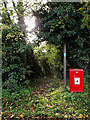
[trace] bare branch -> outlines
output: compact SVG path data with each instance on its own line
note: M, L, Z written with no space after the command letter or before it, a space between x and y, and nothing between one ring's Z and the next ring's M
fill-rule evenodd
M4 7L7 8L7 6L6 2L2 2L4 3Z
M12 0L13 5L14 9L16 12L17 14L18 11L16 9L15 2Z

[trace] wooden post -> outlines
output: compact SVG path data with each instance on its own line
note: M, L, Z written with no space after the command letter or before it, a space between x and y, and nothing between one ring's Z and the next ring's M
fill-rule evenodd
M64 84L66 88L66 43L64 43Z

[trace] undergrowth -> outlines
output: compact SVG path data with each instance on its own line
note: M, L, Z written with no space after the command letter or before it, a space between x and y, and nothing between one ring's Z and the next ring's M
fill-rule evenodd
M50 119L48 118L61 119L59 118L78 119L80 118L85 119L89 119L89 115L88 106L90 102L89 103L88 92L88 85L86 82L84 92L80 93L70 92L70 90L68 86L65 90L63 86L50 88L49 89L47 92L47 93L44 97L43 94L38 94L38 95L33 92L32 91L31 87L20 89L17 91L11 94L9 90L3 90L2 92L3 96L2 103L3 108L2 111L2 118L5 119L13 119L17 118L17 119L21 118L25 119L24 118L26 119L24 120L33 118L35 119L37 118L44 119L42 118ZM49 85L52 85L53 83L49 83ZM54 85L55 85L55 81L54 80Z

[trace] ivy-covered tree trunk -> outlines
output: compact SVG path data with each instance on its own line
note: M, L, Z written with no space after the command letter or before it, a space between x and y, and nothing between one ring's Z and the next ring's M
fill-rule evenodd
M17 25L19 26L21 31L24 35L21 43L20 42L20 46L23 52L24 53L19 56L22 58L23 66L26 70L26 58L27 60L26 51L26 35L27 37L26 26L24 20L25 15L24 17L25 14L23 13L25 12L24 8L23 1L22 2L20 1L17 2L17 6L16 6L14 1L12 0L13 5L14 9L16 12L18 18L18 22ZM26 76L26 71L25 74ZM16 10L16 8L17 8L17 9Z

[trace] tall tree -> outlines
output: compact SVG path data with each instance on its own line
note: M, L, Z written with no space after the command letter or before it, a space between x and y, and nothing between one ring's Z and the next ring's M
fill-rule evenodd
M13 8L12 12L14 13L15 12L18 18L18 23L15 23L13 19L12 21L12 14L9 14L10 12L9 8L7 6L8 3L4 2L6 3L3 2L2 13L2 17L3 21L2 26L2 49L3 53L2 60L3 61L2 65L3 87L5 88L9 88L11 91L12 92L16 90L21 86L26 79L32 79L29 77L36 76L33 74L36 74L37 76L40 75L38 72L40 68L38 65L37 61L35 59L32 47L29 43L29 45L26 44L26 28L24 20L25 13L24 15L25 10L25 6L24 6L23 2L18 2L17 4L13 1L12 1L14 10ZM8 13L8 17L7 15ZM37 70L37 74L36 73ZM31 75L32 73L32 76Z
M37 11L39 15L41 21L41 25L42 25L40 29L39 33L37 33L38 38L39 38L38 42L44 41L48 41L48 42L56 45L57 47L60 43L63 47L64 42L65 43L67 44L67 62L69 63L67 67L67 71L70 68L83 68L86 72L88 65L89 57L87 53L88 53L89 47L89 31L87 27L82 28L81 26L82 24L82 20L84 17L83 13L82 15L82 10L79 11L78 9L84 6L82 5L84 4L76 3L63 3L59 2L61 3L48 3L40 8L41 9ZM86 56L86 60L85 58Z

